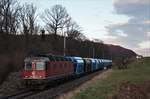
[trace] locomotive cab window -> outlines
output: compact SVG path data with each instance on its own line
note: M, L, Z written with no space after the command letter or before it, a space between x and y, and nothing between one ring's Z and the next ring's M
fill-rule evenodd
M44 70L45 69L44 65L45 67L45 63L43 62L36 62L36 70Z
M24 69L27 70L32 70L32 63L26 62L25 65Z

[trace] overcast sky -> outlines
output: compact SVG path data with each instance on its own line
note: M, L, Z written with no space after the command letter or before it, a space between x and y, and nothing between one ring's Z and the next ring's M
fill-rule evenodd
M76 21L82 28L83 32L88 38L93 39L100 39L104 41L104 43L113 44L119 45L133 50L137 53L146 56L150 56L150 0L20 0L21 4L28 3L33 3L37 8L39 14L43 13L43 11L47 8L51 8L52 6L56 4L60 4L64 6L75 22ZM40 19L39 20L40 24L44 25Z

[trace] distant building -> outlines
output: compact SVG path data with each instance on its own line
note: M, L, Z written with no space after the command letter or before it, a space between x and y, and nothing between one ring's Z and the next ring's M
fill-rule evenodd
M141 55L137 55L136 58L139 59L143 58L143 56Z

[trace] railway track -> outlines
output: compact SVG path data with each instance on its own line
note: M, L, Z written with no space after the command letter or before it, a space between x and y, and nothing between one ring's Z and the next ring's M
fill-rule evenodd
M29 96L33 94L34 94L36 93L30 90L22 90L17 92L16 92L6 96L2 97L0 97L0 99L21 99L27 96Z
M87 81L91 79L95 76L105 71L104 69L103 71L99 71L92 73L88 75L86 75L76 79L72 79L72 80L66 82L65 80L65 82L58 85L56 85L53 87L48 87L47 89L40 91L26 90L20 91L14 94L8 95L10 96L0 97L0 99L53 99L57 96L58 96L63 93L68 91L78 86Z

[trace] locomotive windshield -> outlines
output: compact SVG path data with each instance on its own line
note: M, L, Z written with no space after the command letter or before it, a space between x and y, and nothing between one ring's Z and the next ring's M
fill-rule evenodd
M36 62L36 70L44 70L44 66L45 66L44 62Z
M45 66L44 68L45 64L44 62L35 62L35 67L36 65L35 69L38 70L44 70ZM28 62L26 62L25 65L24 69L27 70L33 70L34 66L33 68L32 63Z

